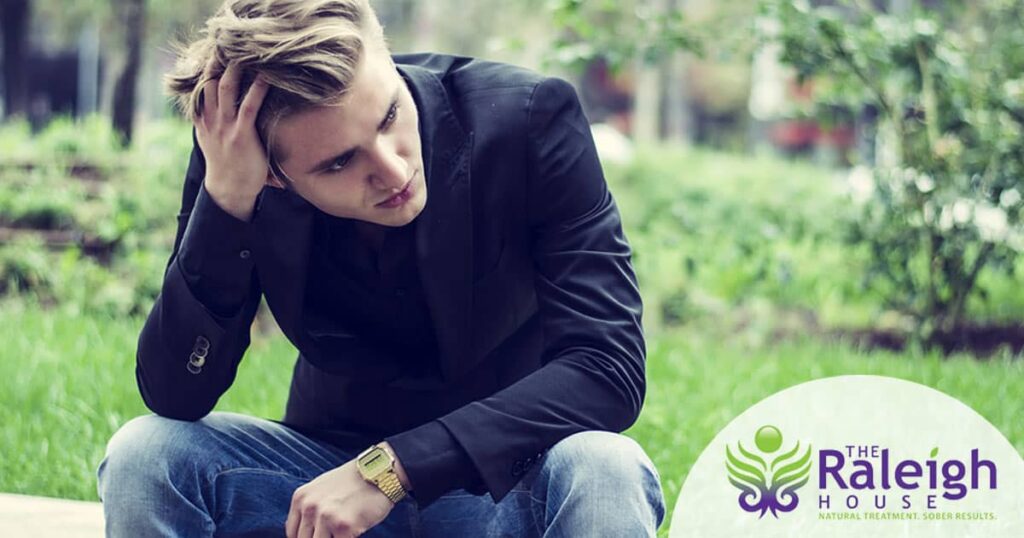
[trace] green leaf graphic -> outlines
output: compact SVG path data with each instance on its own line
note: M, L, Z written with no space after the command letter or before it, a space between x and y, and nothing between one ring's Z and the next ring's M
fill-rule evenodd
M731 450L727 446L726 450L727 454L727 468L730 475L738 480L757 486L765 484L765 478L761 471L752 465L741 460L732 454Z
M781 487L806 477L809 473L811 465L811 447L809 444L804 454L796 461L782 467L775 472L772 477L772 488ZM799 441L796 446L799 448Z
M773 472L775 469L775 467L781 463L785 463L789 459L793 457L799 450L799 441L796 446L790 451L781 455L774 460L773 460L771 465Z
M936 448L933 448L930 454L930 458L935 459L938 453L938 447L934 447Z
M756 462L760 465L761 469L767 471L767 465L765 461L760 457L746 450L740 441L738 444L739 451L749 460L752 460Z

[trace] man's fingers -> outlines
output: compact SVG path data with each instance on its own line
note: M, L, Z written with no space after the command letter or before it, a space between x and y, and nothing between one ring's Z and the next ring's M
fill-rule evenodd
M328 526L323 521L318 525L317 525L312 538L332 538L332 534Z
M201 114L204 119L209 119L214 118L217 112L218 98L218 79L207 80L204 86L202 95L203 101Z
M246 123L254 123L266 95L269 89L267 82L261 77L257 76L253 82L239 108L238 115L239 119Z
M220 79L219 86L218 104L221 118L227 121L234 120L236 113L236 101L238 97L239 75L240 75L237 63L230 63Z
M299 527L297 535L298 538L313 538L314 534L315 517L302 517Z
M204 68L204 72L201 80L205 81L204 84L202 97L203 101L203 105L201 113L204 117L210 117L211 112L216 110L218 102L218 91L214 75L217 64L216 57L211 57Z
M287 538L297 538L298 534L298 530L300 522L298 511L293 502L286 521L285 529Z

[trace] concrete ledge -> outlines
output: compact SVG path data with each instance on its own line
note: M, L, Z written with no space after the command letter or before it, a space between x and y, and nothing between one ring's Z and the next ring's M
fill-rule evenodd
M72 538L102 538L104 534L104 521L101 503L9 494L0 494L0 536L6 537L45 538L55 537Z

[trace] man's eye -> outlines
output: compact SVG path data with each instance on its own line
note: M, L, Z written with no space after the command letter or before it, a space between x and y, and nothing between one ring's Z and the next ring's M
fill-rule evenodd
M340 171L345 168L350 161L352 156L344 156L334 161L325 171L330 172L336 172Z
M397 104L391 107L385 120L384 127L386 128L390 126L396 120L397 116L398 108L399 108Z

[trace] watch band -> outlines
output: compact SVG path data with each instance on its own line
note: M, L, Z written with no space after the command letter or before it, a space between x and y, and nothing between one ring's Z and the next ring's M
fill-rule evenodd
M397 475L394 471L390 471L382 476L376 483L377 486L392 502L397 504L401 499L405 497L406 493Z

